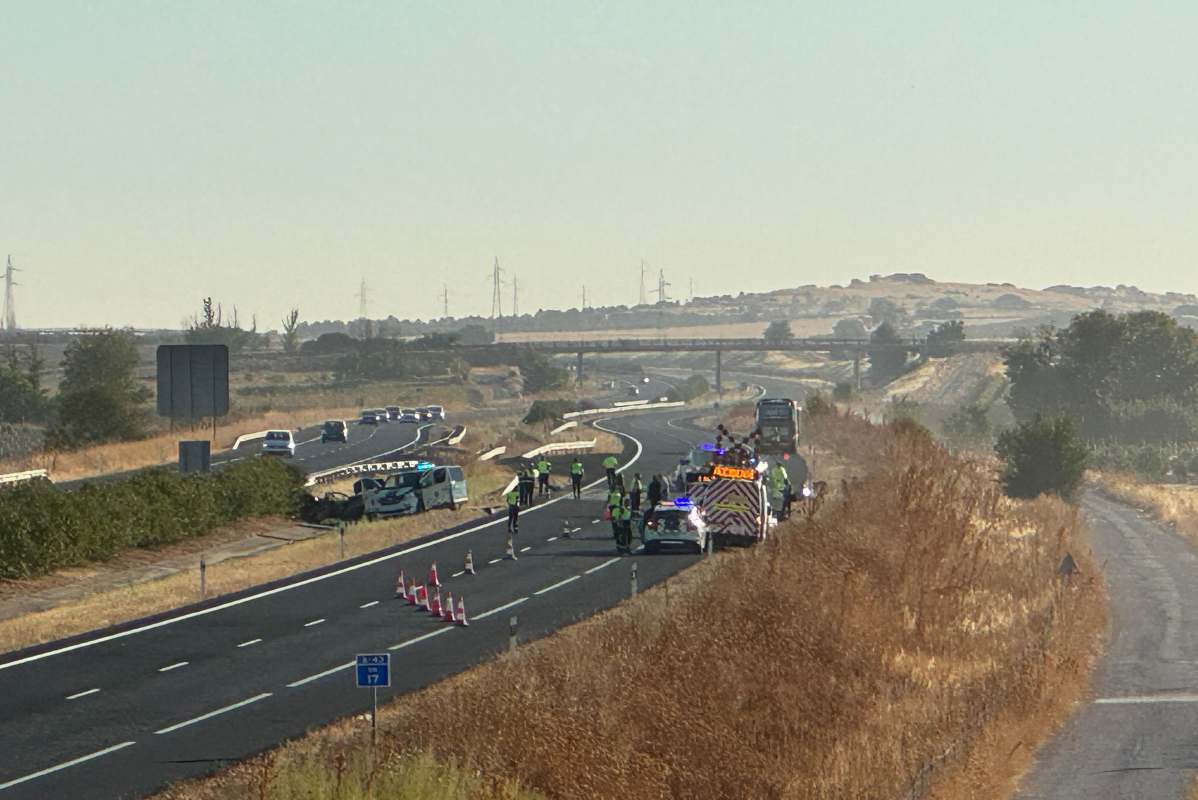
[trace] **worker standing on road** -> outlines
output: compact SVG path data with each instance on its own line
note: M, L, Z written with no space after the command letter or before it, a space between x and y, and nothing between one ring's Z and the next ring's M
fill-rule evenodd
M611 508L611 519L612 529L618 553L624 553L631 549L626 542L626 534L629 538L627 540L630 544L630 511L622 503Z
M519 472L520 505L527 507L532 503L536 478L535 466L530 463Z
M518 534L518 521L520 506L520 494L517 489L512 488L505 496L508 509L508 514L507 527L508 533L514 534Z
M771 499L777 498L780 520L785 518L789 510L790 482L788 472L780 459L769 472L769 477L771 485Z
M630 511L636 514L640 509L640 502L643 486L640 472L634 474L634 478L629 492L630 506Z
M610 455L603 459L602 464L606 472L607 483L609 491L615 487L616 470L618 463L617 459L614 455Z
M570 466L570 472L573 494L573 499L580 499L581 495L581 487L584 474L584 468L578 456L575 456Z
M539 493L543 495L550 493L549 478L552 466L551 462L546 458L543 455L536 465L538 475L539 489Z
M623 548L626 553L631 553L632 532L631 528L632 520L631 521L632 514L629 505L629 498L626 497L624 503L621 507L621 539Z

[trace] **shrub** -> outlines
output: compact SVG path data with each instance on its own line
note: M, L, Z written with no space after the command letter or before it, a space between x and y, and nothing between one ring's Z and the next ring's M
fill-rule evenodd
M64 491L45 481L28 482L0 491L0 580L34 577L58 568L107 559L128 548L164 545L203 534L217 526L252 516L294 513L304 481L296 469L275 459L252 459L208 475L184 475L168 469L145 470L125 480L85 484L75 491Z
M523 420L524 424L533 424L546 421L559 422L563 419L563 414L578 410L578 405L572 400L535 400Z
M805 402L805 410L808 416L815 417L835 414L835 407L825 394L818 392L814 392L807 396Z
M840 382L835 385L832 394L833 399L839 402L848 402L854 397L855 391L853 385L847 382Z
M706 394L711 390L706 378L700 375L692 375L676 387L670 390L667 396L672 401L691 401Z
M1047 418L1036 414L1034 418L1000 434L995 449L998 456L1003 462L1001 481L1008 496L1020 498L1033 498L1041 494L1054 494L1069 500L1075 495L1084 475L1087 454L1086 449L1078 437L1072 420L1067 417Z

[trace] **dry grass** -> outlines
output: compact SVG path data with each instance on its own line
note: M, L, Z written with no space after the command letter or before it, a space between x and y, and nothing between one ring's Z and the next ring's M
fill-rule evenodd
M897 427L879 431L852 419L822 421L820 447L868 456L869 474L808 524L797 522L766 545L709 559L619 607L388 706L380 716L385 752L420 752L473 765L490 777L514 780L557 798L621 797L893 798L911 791L943 797L1001 798L1027 760L1028 747L1003 750L1012 735L1043 735L1084 690L1095 640L1103 625L1102 585L1095 578L1063 583L1053 571L1066 550L1078 558L1084 575L1095 575L1075 509L1050 499L1018 504L1002 497L984 471L954 459L924 436ZM266 755L279 775L327 776L337 763L365 763L360 724L345 720ZM176 787L163 798L242 798L264 762L260 757L210 779ZM280 800L311 796L315 776L296 789L262 794Z
M1091 473L1092 478L1101 489L1117 499L1149 512L1157 519L1194 540L1198 540L1198 486L1146 483L1130 473Z

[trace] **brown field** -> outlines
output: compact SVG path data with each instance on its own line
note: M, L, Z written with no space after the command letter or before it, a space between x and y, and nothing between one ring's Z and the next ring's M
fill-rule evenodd
M362 797L368 764L381 774L416 752L559 798L757 797L790 798L943 797L1004 798L1034 748L1083 693L1103 618L1103 587L1098 579L1062 583L1053 571L1066 550L1084 562L1083 574L1096 576L1075 509L1057 501L1013 502L1002 497L985 471L954 458L907 425L876 430L857 420L824 418L811 430L819 445L859 465L859 474L811 522L795 521L765 545L708 559L614 609L387 706L379 715L383 742L369 754L361 721L345 720L208 779L180 785L159 795L163 800L257 797L287 800L316 796L335 776L356 775L345 797Z
M1198 486L1148 483L1130 474L1106 473L1094 472L1091 476L1099 488L1119 500L1149 512L1157 519L1198 542Z

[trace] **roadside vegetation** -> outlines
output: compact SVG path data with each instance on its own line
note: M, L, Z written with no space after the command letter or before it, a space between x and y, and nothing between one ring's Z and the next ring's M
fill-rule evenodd
M789 521L776 538L754 549L720 554L608 611L387 706L380 714L381 744L371 752L361 720L346 720L213 777L175 787L159 796L173 800L254 797L288 800L315 796L366 797L366 776L418 755L560 798L628 797L1004 797L1033 749L1085 691L1089 664L1104 623L1101 580L1085 545L1076 508L1052 497L1020 502L1006 498L985 467L954 457L910 421L878 427L825 412L810 420L809 434L819 448L857 465L813 519ZM1068 580L1056 575L1057 565L1068 551L1082 571ZM343 794L320 794L339 778Z

